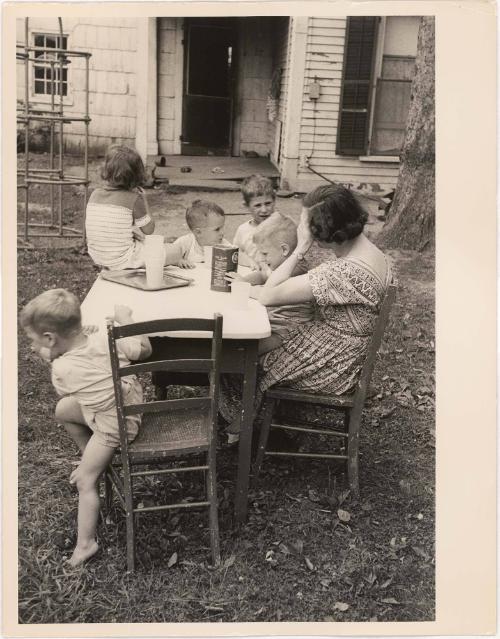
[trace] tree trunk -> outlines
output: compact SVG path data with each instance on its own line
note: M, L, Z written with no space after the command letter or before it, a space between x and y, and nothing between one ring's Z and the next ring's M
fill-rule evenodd
M387 247L422 250L433 247L435 239L435 80L435 36L434 17L423 17L419 29L416 71L412 86L411 99L401 160L400 170L394 198L387 220L380 236L381 243Z

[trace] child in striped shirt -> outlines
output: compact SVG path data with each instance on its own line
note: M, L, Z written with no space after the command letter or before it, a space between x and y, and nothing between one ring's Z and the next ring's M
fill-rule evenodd
M155 223L149 214L142 186L145 180L145 169L141 157L134 149L120 145L111 145L107 151L101 176L107 182L104 187L95 189L89 199L86 211L86 231L89 255L97 265L111 269L140 268L145 267L143 234L148 235L154 233ZM177 263L181 257L179 249L170 244L164 244L165 264Z

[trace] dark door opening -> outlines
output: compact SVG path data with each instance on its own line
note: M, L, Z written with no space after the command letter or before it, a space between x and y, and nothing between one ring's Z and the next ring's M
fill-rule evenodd
M236 32L233 18L194 18L186 19L184 40L185 48L182 142L182 155L231 155L232 140L233 98Z

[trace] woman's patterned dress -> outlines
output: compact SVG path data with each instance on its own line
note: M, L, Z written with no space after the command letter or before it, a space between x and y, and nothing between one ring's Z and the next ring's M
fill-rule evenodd
M345 394L352 390L358 380L368 346L386 289L392 278L391 270L388 262L385 282L360 258L338 258L321 264L308 272L309 279L314 297L315 317L313 321L300 325L290 333L281 346L263 355L259 363L258 385L256 408L260 406L262 395L269 387L277 384L297 389L326 394ZM240 409L241 391L224 376L219 411L229 423Z

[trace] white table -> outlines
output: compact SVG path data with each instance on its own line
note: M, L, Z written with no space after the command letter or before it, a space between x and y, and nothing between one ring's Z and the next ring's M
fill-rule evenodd
M221 369L223 373L243 374L243 386L238 468L235 495L235 518L238 525L246 519L251 453L251 447L258 354L258 340L269 336L271 331L266 310L258 301L250 299L246 308L236 308L230 293L210 291L210 270L201 265L193 269L179 269L172 267L171 271L194 279L193 283L187 286L159 291L145 291L108 281L98 277L82 303L82 320L84 324L94 324L104 329L107 317L113 314L115 304L122 304L132 308L134 322L180 317L211 318L216 311L223 315L223 341ZM154 336L151 340L153 348L153 357L160 359L167 357L161 353L168 352L168 357L196 357L209 348L205 332L186 332L173 335Z

